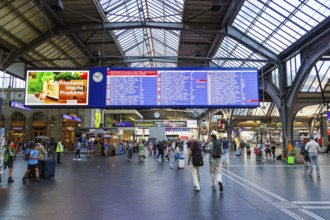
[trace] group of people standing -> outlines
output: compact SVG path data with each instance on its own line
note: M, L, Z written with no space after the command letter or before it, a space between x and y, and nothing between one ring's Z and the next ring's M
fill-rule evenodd
M32 172L35 178L37 182L40 182L39 173L39 161L47 159L49 154L53 154L54 158L54 150L58 155L57 159L60 164L60 155L63 150L60 139L56 146L49 142L39 143L43 141L36 143L31 141L24 144L24 158L27 162L28 167L23 176L22 183L26 183L29 176L30 176ZM13 174L14 162L16 157L17 151L14 146L14 141L5 142L4 155L4 169L8 168L8 178L7 183L14 183ZM2 181L1 174L0 176L0 182Z

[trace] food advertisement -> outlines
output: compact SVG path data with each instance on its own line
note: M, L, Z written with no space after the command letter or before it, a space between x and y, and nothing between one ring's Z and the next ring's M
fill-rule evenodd
M50 106L54 105L57 106L84 105L88 105L88 100L89 70L28 70L27 73L26 82L25 105L28 106L43 106L45 105Z

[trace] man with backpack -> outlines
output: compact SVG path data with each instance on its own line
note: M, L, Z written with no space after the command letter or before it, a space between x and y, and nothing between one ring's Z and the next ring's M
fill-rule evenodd
M8 144L9 145L5 147L4 152L4 163L5 167L8 167L8 183L13 183L14 181L12 177L13 169L14 158L16 154L16 152L14 147L14 143L13 141L9 141Z
M216 188L217 183L218 183L220 192L224 191L223 190L222 178L220 170L220 159L223 153L222 144L220 140L217 140L217 139L216 135L212 134L211 137L211 142L208 144L209 156L210 172L212 180L212 189L215 190Z

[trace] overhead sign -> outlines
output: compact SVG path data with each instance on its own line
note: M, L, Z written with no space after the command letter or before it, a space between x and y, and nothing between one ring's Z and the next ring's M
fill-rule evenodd
M62 115L63 119L71 120L74 121L81 122L81 118L75 116L64 114Z
M30 106L88 106L88 100L89 70L27 70L26 84L25 99L25 105Z
M135 121L135 127L187 127L187 121L183 121L161 120L157 120L153 121L145 120L146 121L140 120L142 121Z
M126 68L91 68L90 73L91 77L94 76L90 81L90 92L97 94L98 99L91 99L88 107L98 108L121 107L129 108L144 107L225 107L257 107L260 105L259 100L258 73L256 68L159 68L155 69L151 68L138 68L132 69Z
M23 103L18 102L14 101L10 101L9 104L10 108L11 107L17 108L30 111L31 109L27 107L25 107Z

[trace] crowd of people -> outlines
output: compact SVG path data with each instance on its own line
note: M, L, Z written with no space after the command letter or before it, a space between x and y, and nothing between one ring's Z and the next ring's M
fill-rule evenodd
M250 156L253 145L251 141L240 141L237 145L235 141L229 142L226 137L218 139L216 135L211 135L211 140L207 142L195 140L182 140L178 138L174 140L162 140L158 141L151 139L148 141L142 140L122 141L115 143L111 143L107 140L103 140L102 145L102 155L107 156L110 148L123 148L125 153L127 153L128 161L132 161L133 153L137 153L139 162L143 162L148 156L154 155L157 161L168 161L171 169L175 167L179 160L184 160L188 155L188 166L191 163L194 188L196 191L200 191L200 171L199 167L203 165L204 161L202 152L208 153L208 157L211 177L212 187L215 191L218 185L220 191L223 192L223 186L221 172L221 165L227 165L229 161L228 156L230 150L240 151L242 155ZM16 154L25 152L28 167L22 178L23 183L26 183L28 178L31 173L35 174L36 181L40 182L38 165L38 161L46 159L49 157L55 160L55 154L57 163L61 164L61 155L63 151L62 139L56 141L52 138L48 140L40 140L36 143L31 141L24 144L16 143L12 141L7 141L4 155L5 167L8 167L8 183L13 183L13 170ZM298 146L300 148L300 152L304 157L304 164L308 169L308 175L312 175L313 167L315 164L317 176L320 176L320 171L317 152L321 150L319 144L311 137L308 142L305 138L300 145L293 147L290 141L288 141L287 148L287 154L291 155ZM276 159L276 143L267 139L264 141L259 141L254 148L256 159L262 162L266 159ZM74 144L74 156L73 160L81 160L80 150L86 145L87 151L87 158L92 159L94 155L94 141L90 140L83 144L78 138Z

